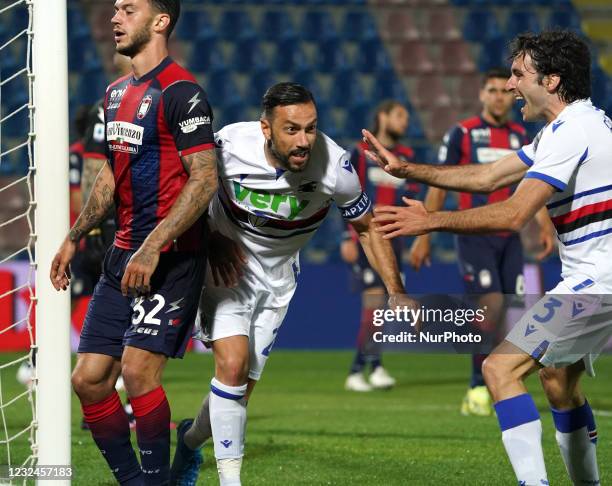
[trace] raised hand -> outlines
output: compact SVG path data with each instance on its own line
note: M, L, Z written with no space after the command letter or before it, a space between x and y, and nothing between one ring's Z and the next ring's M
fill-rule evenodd
M395 155L385 148L372 133L365 129L362 131L363 139L371 149L365 151L365 155L371 160L375 162L384 170L395 177L402 178L406 178L410 175L408 171L410 164L401 160Z

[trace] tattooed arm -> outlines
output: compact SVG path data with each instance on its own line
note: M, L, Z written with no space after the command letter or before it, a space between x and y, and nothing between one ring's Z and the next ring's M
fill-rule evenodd
M216 155L214 150L205 150L186 156L182 158L185 168L189 174L189 178L173 205L168 214L148 236L139 249L131 258L126 268L121 284L123 294L133 293L146 294L150 291L150 279L157 265L162 248L186 231L203 214L217 189L217 174Z
M105 218L113 205L115 185L113 173L108 162L105 162L96 179L86 204L78 218L68 234L54 258L51 265L50 277L52 284L56 290L67 290L70 278L69 265L76 252L77 245L81 237L100 224Z
M81 178L81 192L83 204L84 206L89 198L89 196L96 180L96 178L100 171L106 164L106 159L95 158L91 157L84 157L83 162L83 166Z

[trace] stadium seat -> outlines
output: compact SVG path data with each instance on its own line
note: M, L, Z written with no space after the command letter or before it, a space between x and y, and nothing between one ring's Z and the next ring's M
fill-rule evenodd
M512 10L509 14L506 24L506 30L505 28L506 37L513 38L519 34L527 31L536 33L540 31L540 27L536 11L519 9L521 10Z
M461 38L461 32L457 26L457 22L455 13L453 9L448 7L429 8L428 15L428 19L426 23L426 28L425 35L428 39L437 40L453 40Z
M490 39L485 43L483 43L478 62L478 67L480 71L484 71L501 66L507 65L507 59L509 55L509 49L508 40L500 37L501 38Z
M397 11L393 10L385 18L384 27L381 31L381 36L385 39L393 42L404 41L412 41L421 39L422 35L413 20L412 13L404 10Z
M463 34L466 39L473 42L482 42L501 36L501 31L495 15L493 12L487 9L473 9L468 12L463 27Z
M241 98L236 93L232 98L229 103L223 103L221 111L221 115L214 125L215 131L229 124L244 121L245 117L244 113L245 105Z
M257 66L263 66L267 65L267 61L265 57L265 52L261 47L257 39L243 38L234 43L232 60L231 64L232 68L241 73L245 73L249 72Z
M346 108L364 99L364 91L360 79L353 70L346 68L337 72L333 80L330 96L330 100L334 100L335 105Z
M252 38L256 37L251 20L251 18L247 10L224 10L221 15L221 18L217 30L221 39L230 41L240 37L245 38Z
M413 102L416 107L423 109L429 109L435 107L447 107L451 105L451 98L448 93L441 76L435 75L427 75L418 77L414 94Z
M400 47L397 62L398 69L404 74L426 74L434 72L435 68L434 64L424 43L420 41L405 41Z
M373 18L367 11L360 10L358 11L348 11L344 17L341 30L342 36L345 40L354 41L360 41L378 38L378 31Z
M426 133L429 140L434 143L439 143L447 131L460 119L459 112L452 108L444 107L438 107L430 110L429 122L426 126Z
M329 105L324 102L317 100L317 128L333 139L337 139L340 135L340 131L337 123L333 116L332 110Z
M94 3L90 6L91 32L93 39L97 41L111 41L113 34L110 25L110 21L113 15L112 3L105 3Z
M479 96L482 79L482 75L479 73L474 73L472 74L465 74L460 76L458 82L457 92L452 101L454 105L466 109L480 105Z
M457 41L449 41L442 43L439 63L439 67L441 71L447 74L458 74L471 73L476 71L476 67L469 51L467 45L464 41L461 40Z
M363 73L372 73L389 69L392 69L392 62L384 45L379 38L373 38L362 41L358 46L357 53L354 64L356 70Z
M317 44L317 51L315 68L322 73L331 73L349 66L346 52L343 48L342 42L337 38L332 37L323 40Z
M206 82L204 86L213 107L228 102L232 97L237 96L239 92L232 73L229 69L220 66L206 75Z
M195 37L191 51L191 55L189 58L189 68L194 72L199 73L208 72L224 66L223 55L218 42L214 39Z
M275 80L267 66L261 65L255 68L249 75L248 82L245 94L245 104L258 106L261 102L262 97L267 89L275 83Z
M375 100L394 99L406 104L408 100L405 89L402 83L394 74L392 70L390 71L380 71L375 73L372 91L370 94L370 98Z
M546 22L547 27L552 28L557 28L568 29L576 31L580 31L581 27L580 22L580 16L572 6L567 6L552 10Z
M344 127L344 136L354 139L359 139L361 135L361 130L370 126L372 116L373 108L366 100L361 100L356 102L347 108Z
M272 58L272 66L276 72L287 73L308 67L310 67L305 53L300 45L290 45L280 42L276 44L275 53Z
M337 32L330 12L323 10L307 10L302 17L301 27L300 32L304 40L313 42L331 38L337 37Z
M286 10L266 10L262 16L259 28L259 34L262 39L269 41L279 41L282 39L291 38L295 38L297 35L291 18Z

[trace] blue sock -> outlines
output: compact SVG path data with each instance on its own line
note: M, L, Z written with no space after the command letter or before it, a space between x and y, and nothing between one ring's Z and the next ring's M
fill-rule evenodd
M350 371L351 374L358 373L362 372L365 365L365 357L363 353L359 350L355 354L353 362L351 366Z
M548 485L541 442L542 428L539 413L531 396L526 393L500 401L494 404L502 434L502 440L516 475L519 484L538 485Z
M470 386L472 388L479 386L485 386L484 378L482 372L482 364L488 355L482 354L475 354L471 356L472 360L472 372Z

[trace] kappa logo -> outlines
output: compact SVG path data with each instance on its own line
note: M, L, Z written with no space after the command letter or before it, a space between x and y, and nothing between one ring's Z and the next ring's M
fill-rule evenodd
M348 171L348 172L353 173L353 167L349 159L345 159L342 163L342 168Z
M232 445L233 441L229 440L222 440L224 441L220 441L221 445L222 445L226 448L228 448Z
M566 122L563 120L558 120L552 123L552 129L553 133L563 124Z
M578 314L582 313L585 309L585 305L581 302L573 302L572 311L572 317L576 317Z

